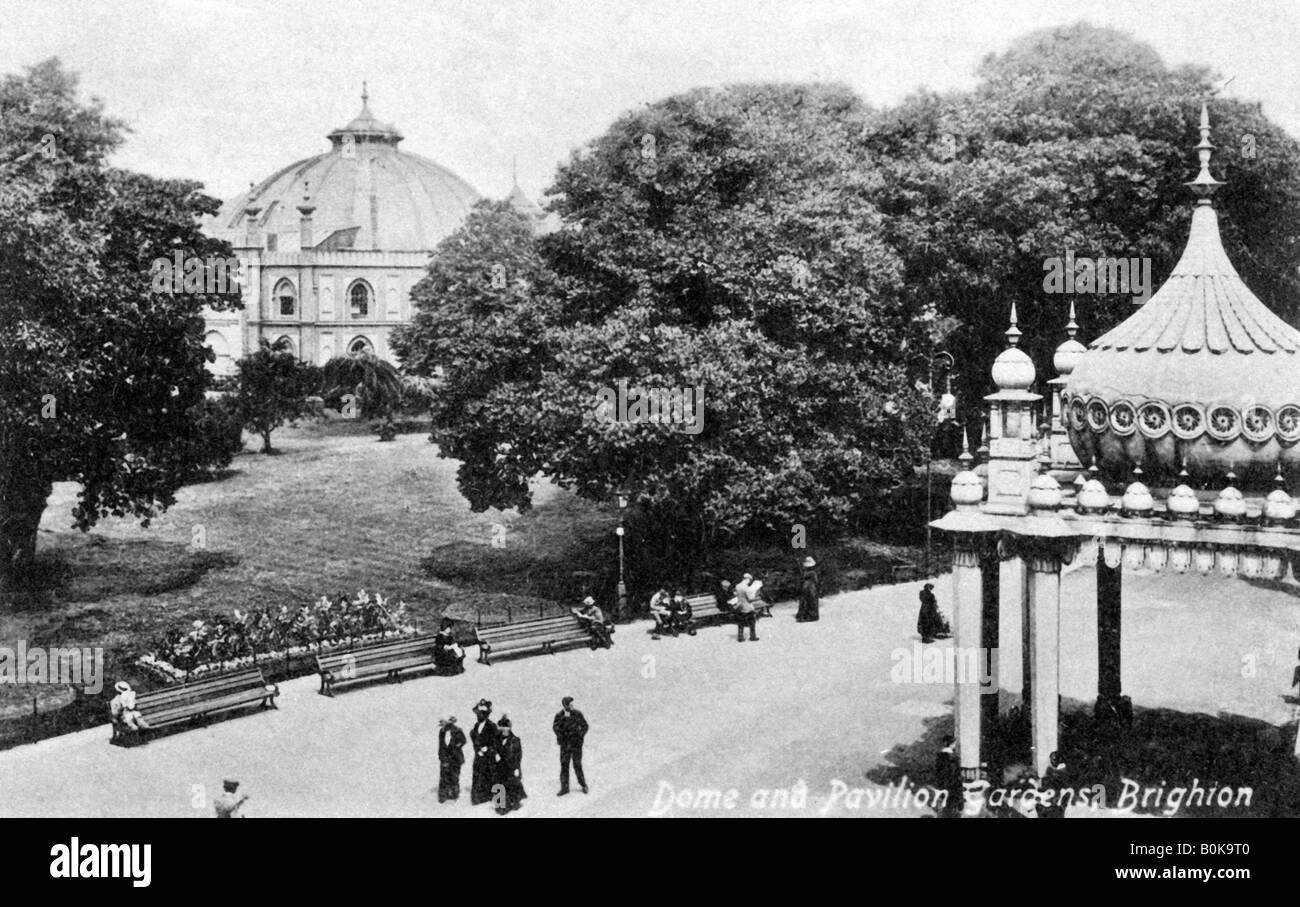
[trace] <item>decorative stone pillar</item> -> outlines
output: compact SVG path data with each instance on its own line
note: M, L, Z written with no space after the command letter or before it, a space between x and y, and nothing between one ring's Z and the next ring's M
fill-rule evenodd
M1022 704L1025 691L1025 628L1028 600L1028 569L1023 557L1008 557L1000 573L1000 596L997 627L998 673L997 709L999 717L1003 717Z
M982 644L983 579L980 563L979 535L962 533L953 536L952 604L954 623L955 646L961 651L978 650ZM956 705L954 719L960 769L964 781L979 780L981 761L981 690L978 682L957 682L955 691Z
M1063 545L1035 539L1034 544L1026 545L1029 594L1029 689L1026 694L1031 706L1031 733L1032 759L1035 771L1041 777L1047 770L1050 755L1058 749L1060 573L1063 561L1067 559Z
M1103 553L1096 562L1098 647L1098 696L1094 712L1095 717L1100 721L1118 720L1120 724L1127 725L1131 720L1131 703L1122 694L1121 656L1122 638L1122 580L1123 560L1112 565Z

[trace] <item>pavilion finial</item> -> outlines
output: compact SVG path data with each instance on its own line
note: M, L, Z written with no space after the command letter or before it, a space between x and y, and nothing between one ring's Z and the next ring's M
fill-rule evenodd
M962 438L962 451L958 458L963 464L963 469L968 469L970 464L974 459L969 447L968 429L963 425Z
M1015 302L1013 301L1011 305L1010 318L1010 325L1005 334L1011 347L1017 347L1022 333L1018 328L1018 320Z
M368 91L367 82L363 79L363 89L361 97L363 103L363 107L368 106Z
M1076 315L1075 302L1071 298L1069 312L1069 320L1066 327L1068 338L1072 340L1075 339L1079 329L1076 319Z
M1208 113L1208 104L1202 103L1199 128L1200 142L1195 147L1199 157L1200 171L1195 179L1185 184L1198 196L1198 204L1209 204L1209 198L1223 183L1215 179L1210 173L1209 166L1214 146L1210 141L1211 130Z

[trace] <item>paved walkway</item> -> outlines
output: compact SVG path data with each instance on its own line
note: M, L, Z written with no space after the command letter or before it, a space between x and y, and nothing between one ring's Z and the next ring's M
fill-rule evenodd
M0 816L208 816L223 776L237 777L250 797L249 816L494 816L489 807L468 805L469 766L463 770L461 802L437 804L436 719L454 712L467 730L473 704L482 696L495 702L494 719L508 712L523 743L527 799L520 816L644 816L657 814L926 815L930 810L896 796L887 807L851 789L883 790L878 781L902 768L932 766L935 741L950 728L951 685L893 683L894 651L913 647L918 582L826 598L819 624L794 623L792 606L777 606L774 619L759 621L761 641L737 643L731 626L705 628L694 638L651 640L643 624L620 627L612 650L579 649L482 665L470 661L458 677L417 676L400 684L379 683L341 690L335 699L319 696L314 676L283 683L279 710L233 718L128 749L109 746L107 726L0 752ZM1176 577L1162 583L1126 577L1125 683L1137 706L1161 705L1210 712L1224 710L1285 724L1292 709L1281 700L1294 665L1297 601L1289 594L1213 578ZM1091 572L1068 575L1062 623L1064 696L1087 700L1096 694L1095 634ZM592 793L556 798L558 751L549 727L562 695L572 695L591 723L585 759ZM705 807L709 791L734 791L732 806ZM1255 676L1242 677L1242 658L1257 655ZM938 581L941 604L949 612L947 578ZM784 804L772 790L793 790L794 806Z

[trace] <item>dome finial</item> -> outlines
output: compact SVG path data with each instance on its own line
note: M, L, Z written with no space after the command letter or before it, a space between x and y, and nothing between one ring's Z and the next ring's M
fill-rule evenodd
M361 95L361 99L363 103L363 107L368 106L368 91L367 82L363 79L363 90Z
M962 438L962 451L958 458L963 464L963 469L970 469L970 464L975 459L970 451L969 445L968 432L967 428L963 425Z
M1012 301L1010 313L1010 325L1005 334L1011 347L1017 347L1022 333L1018 328L1018 322L1016 306Z
M1211 131L1208 113L1208 105L1202 102L1199 130L1201 139L1194 149L1198 152L1200 171L1195 179L1185 184L1197 195L1201 204L1209 204L1209 198L1223 183L1212 176L1209 170L1209 165L1214 147L1209 138Z
M1069 312L1069 319L1066 328L1068 338L1072 340L1075 339L1079 329L1076 319L1075 301L1071 298Z

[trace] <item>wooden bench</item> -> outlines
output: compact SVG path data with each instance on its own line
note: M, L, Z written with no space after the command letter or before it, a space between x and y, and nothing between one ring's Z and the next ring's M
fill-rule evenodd
M246 669L224 673L136 695L136 709L149 727L137 732L113 720L112 743L132 736L142 741L144 735L155 729L165 727L205 715L259 702L263 708L276 707L275 699L279 692L278 686L266 682L260 668L252 667Z
M382 676L400 680L400 672L408 669L434 667L435 636L427 634L401 637L364 644L345 651L337 651L315 656L320 677L320 688L317 693L333 696L333 685Z
M687 596L686 600L692 610L692 623L699 623L711 622L721 617L730 618L735 614L734 610L723 611L718 606L715 596L711 593L701 593ZM760 600L754 604L756 617L771 617L771 604Z
M572 613L559 616L505 624L492 627L475 628L475 640L479 648L479 662L489 665L491 654L534 649L553 654L556 645L591 643L592 636L580 621Z

